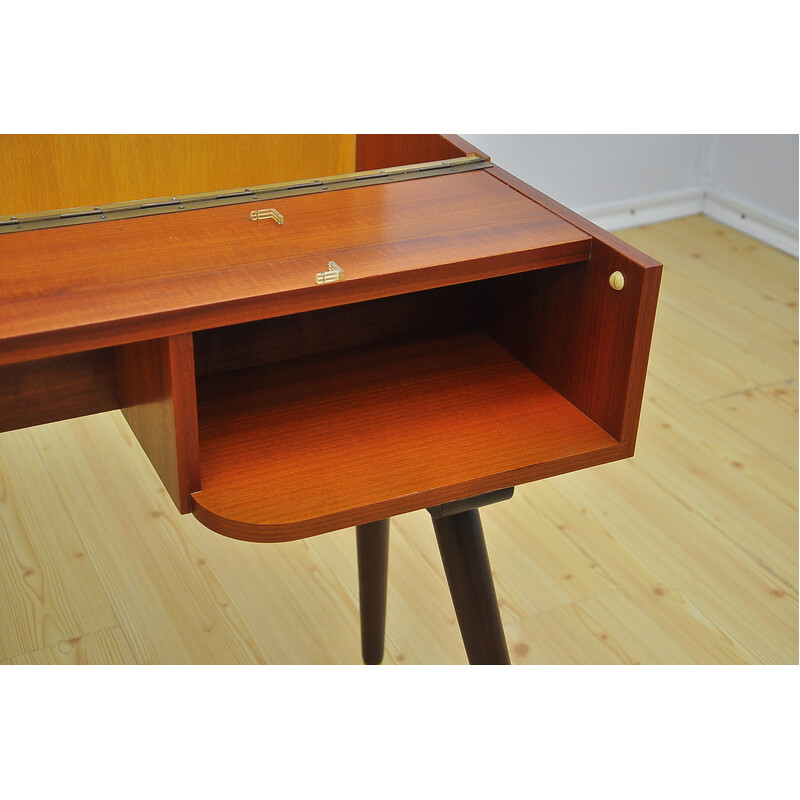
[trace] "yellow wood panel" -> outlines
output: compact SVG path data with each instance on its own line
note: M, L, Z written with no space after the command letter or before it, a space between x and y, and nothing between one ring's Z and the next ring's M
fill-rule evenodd
M129 135L2 134L0 138L0 216L176 195L243 188L253 185L353 172L355 168L355 136L350 134L278 135L141 134Z

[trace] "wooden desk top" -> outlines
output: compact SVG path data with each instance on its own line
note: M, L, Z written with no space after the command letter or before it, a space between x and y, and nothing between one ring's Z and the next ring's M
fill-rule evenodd
M60 228L0 235L0 365L380 297L589 258L592 238L483 170L276 200ZM336 284L316 286L315 275L324 270L332 259L344 269L344 280ZM272 205L284 215L285 223L249 220L250 210Z

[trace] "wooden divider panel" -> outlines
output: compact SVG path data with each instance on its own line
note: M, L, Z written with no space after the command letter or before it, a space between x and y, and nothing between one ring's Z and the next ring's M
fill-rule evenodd
M192 334L183 334L125 345L117 347L117 366L120 398L123 414L181 513L186 513L191 509L190 494L200 488L197 413Z

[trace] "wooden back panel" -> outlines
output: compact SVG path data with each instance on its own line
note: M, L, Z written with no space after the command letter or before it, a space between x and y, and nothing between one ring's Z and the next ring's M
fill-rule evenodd
M200 376L235 370L354 347L393 338L409 339L470 328L474 323L475 292L476 282L384 298L196 332L194 338L196 374Z
M0 216L5 216L126 201L248 187L253 185L349 173L355 170L355 136L326 134L310 135L122 134L96 135L37 134L33 135L1 134L0 139Z
M474 153L485 156L487 155L471 146L469 142L455 135L428 134L359 134L356 138L355 162L357 170L361 171L454 158Z

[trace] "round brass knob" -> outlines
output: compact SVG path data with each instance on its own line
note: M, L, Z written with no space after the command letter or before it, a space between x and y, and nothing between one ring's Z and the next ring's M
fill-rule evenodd
M609 284L612 289L619 291L624 287L624 278L623 274L619 271L615 271L610 275L609 280Z

